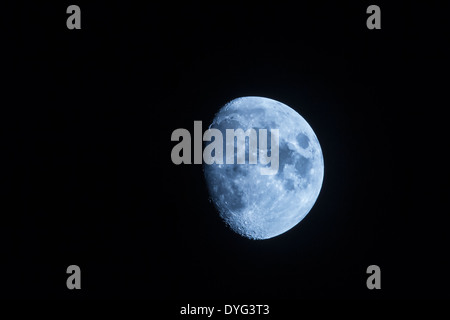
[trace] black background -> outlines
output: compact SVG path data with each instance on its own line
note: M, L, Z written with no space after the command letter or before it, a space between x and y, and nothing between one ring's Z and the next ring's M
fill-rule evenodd
M122 1L80 2L82 30L67 30L67 4L38 1L3 8L1 15L2 45L2 97L0 123L0 198L1 297L10 298L103 298L222 299L373 298L449 298L448 220L446 169L446 109L448 38L444 9L435 3L374 3L381 7L382 30L366 29L366 9L372 2L318 2L246 6L238 5L173 4L162 6ZM322 146L325 163L325 177L318 201L304 220L288 232L269 240L251 241L228 230L209 201L201 165L174 165L170 159L172 131L181 127L193 132L193 120L202 120L208 126L218 109L231 99L249 95L264 96L281 101L298 111L311 124ZM82 269L82 291L66 289L66 268L73 263ZM366 289L366 268L373 263L381 268L381 290Z

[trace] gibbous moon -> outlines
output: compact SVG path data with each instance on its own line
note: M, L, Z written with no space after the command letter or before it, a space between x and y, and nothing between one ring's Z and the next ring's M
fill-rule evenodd
M248 142L246 142L246 164L204 164L204 172L211 199L225 223L238 234L251 239L268 239L279 235L289 230L299 223L309 212L317 200L323 182L324 170L324 162L321 148L318 140L313 130L303 117L287 105L269 98L250 96L235 99L223 106L216 115L210 127L218 129L226 136L226 129L268 129L279 129L279 171L273 175L261 175L260 169L264 164L249 164L248 157Z

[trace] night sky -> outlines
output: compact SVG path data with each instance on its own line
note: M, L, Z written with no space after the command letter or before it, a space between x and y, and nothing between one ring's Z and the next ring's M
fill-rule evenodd
M392 4L388 2L298 2L291 6L279 4L250 6L183 4L160 6L125 1L31 2L2 9L2 76L0 114L0 238L2 283L0 293L1 298L147 298L190 301L208 299L264 301L274 299L339 298L449 298L449 233L447 149L448 64L448 28L443 9L438 4ZM209 125L218 109L232 99L244 96L263 96L283 102L301 114L312 127L321 144L325 165L323 186L317 202L305 219L289 231L269 240L251 241L233 232L221 220L208 195L201 165L174 165L171 160L171 132L182 127L192 132L195 119ZM82 269L82 290L66 289L66 268L74 263ZM381 30L366 29L366 8L372 3L381 7ZM66 29L66 7L77 3L81 9L81 30ZM381 269L381 290L367 290L367 266L378 265Z

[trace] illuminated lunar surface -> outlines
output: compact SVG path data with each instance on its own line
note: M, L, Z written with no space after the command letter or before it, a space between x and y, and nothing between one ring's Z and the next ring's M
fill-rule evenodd
M319 142L313 130L303 117L287 105L271 99L260 97L244 97L233 100L220 109L209 128L218 128L226 139L226 129L241 129L246 130L252 128L256 130L263 129L279 129L279 171L274 175L261 175L259 158L257 164L248 164L248 143L247 143L245 164L204 164L204 172L210 196L221 217L232 230L245 237L252 239L268 239L279 235L289 230L300 222L309 212L317 200L322 184L324 173L324 164L322 152ZM225 140L224 142L224 158L225 156Z

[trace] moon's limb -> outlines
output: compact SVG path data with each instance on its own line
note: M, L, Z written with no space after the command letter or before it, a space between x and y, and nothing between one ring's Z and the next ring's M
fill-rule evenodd
M314 132L305 119L287 105L271 99L260 97L244 97L233 100L220 109L216 115L210 127L219 129L225 138L225 129L268 129L279 129L279 169L276 175L260 175L261 164L230 164L213 164L204 166L204 172L211 198L224 221L236 232L251 239L267 239L282 234L296 225L306 216L313 206L319 194L322 184L324 172L324 165L322 151L318 140Z

